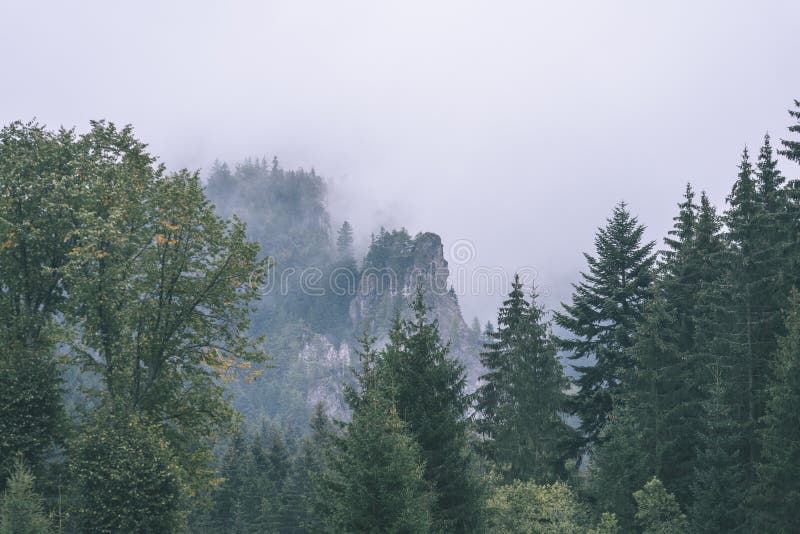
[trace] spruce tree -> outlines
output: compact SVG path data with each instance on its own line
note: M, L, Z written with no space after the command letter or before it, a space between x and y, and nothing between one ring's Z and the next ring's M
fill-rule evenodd
M436 492L433 508L434 528L450 532L470 532L480 528L482 489L473 471L472 461L467 446L467 421L465 414L470 404L470 398L465 392L465 374L463 366L449 356L449 346L441 341L437 321L428 322L422 290L419 286L410 308L414 316L406 320L395 319L389 342L383 350L377 364L380 381L392 385L398 415L420 446L425 464L425 478Z
M337 239L336 241L337 251L340 260L347 259L351 259L354 257L353 244L353 229L351 225L348 221L344 221L337 233Z
M581 273L583 280L575 285L571 304L564 304L564 312L555 312L555 322L572 336L560 339L560 345L571 353L569 358L579 363L573 367L580 373L577 383L579 390L574 399L574 410L581 420L581 430L588 442L596 442L613 406L612 398L621 384L623 371L633 365L627 350L631 345L635 327L641 316L645 302L649 299L654 257L652 253L654 242L641 243L645 228L629 211L624 202L616 206L605 227L598 230L595 239L596 255L584 254L589 268L588 273Z
M718 361L710 364L709 369L711 376L708 399L705 403L706 424L700 436L700 444L694 478L692 485L693 502L690 509L690 523L694 532L715 533L742 532L745 528L745 503L746 489L740 464L740 428L733 419L726 397L726 386L721 363Z
M498 331L491 334L481 359L488 372L482 378L483 383L478 391L477 409L482 413L479 426L487 440L485 449L508 480L532 480L538 483L552 482L565 476L564 459L570 451L571 430L562 419L565 401L564 391L567 383L546 323L543 319L543 310L536 305L536 293L532 291L530 303L524 299L521 282L516 274L509 295L498 315Z
M781 140L784 149L780 151L780 154L796 162L800 163L800 141L794 140ZM800 100L795 100L794 103L797 109L788 111L789 115L797 122L788 128L791 133L800 133Z
M791 303L786 316L786 334L780 341L774 365L775 380L770 389L762 433L764 453L758 468L758 480L750 498L756 513L756 528L763 532L793 532L800 523L800 489L797 484L800 479L800 294L794 289L791 294Z
M0 497L0 534L45 534L51 531L51 522L45 510L42 498L35 492L34 485L35 480L32 472L24 463L21 456L17 456L6 490Z
M394 400L392 384L381 381L375 370L375 354L371 348L369 338L365 337L362 355L365 359L362 372L358 377L360 391L351 390L347 395L353 411L352 420L346 425L343 436L335 440L335 446L329 453L330 471L327 478L327 492L331 498L327 526L330 531L350 533L366 532L385 533L405 532L422 534L431 531L431 511L432 495L429 484L424 480L424 465L419 446L408 429L408 425L400 419Z
M743 154L737 179L728 198L729 208L725 214L727 248L723 256L723 271L720 279L708 291L710 324L706 333L714 358L718 358L725 373L726 397L734 423L739 427L739 459L746 487L751 486L755 479L755 467L760 455L759 421L764 414L768 384L771 379L771 361L776 348L776 336L782 332L781 310L786 290L783 258L786 244L776 223L783 207L778 187L782 181L771 158L772 150L767 139L760 155L757 170L752 167L746 148Z

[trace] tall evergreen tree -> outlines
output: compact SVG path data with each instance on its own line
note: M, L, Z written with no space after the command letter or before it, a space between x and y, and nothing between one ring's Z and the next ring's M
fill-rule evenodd
M488 371L482 378L483 382L478 391L477 409L483 414L478 426L487 438L486 449L508 480L532 480L539 483L555 481L565 475L564 460L570 450L571 430L561 417L565 406L564 390L567 383L546 323L543 319L543 310L536 305L536 293L532 291L530 303L524 299L521 282L516 274L509 295L498 315L498 331L491 334L480 359Z
M581 429L587 441L596 442L613 406L612 398L621 384L623 370L633 365L627 350L631 345L634 329L641 316L645 302L649 299L652 279L652 269L655 259L652 253L655 242L641 244L645 228L630 213L624 202L615 207L605 227L598 230L595 239L596 255L584 254L589 267L589 273L581 273L583 280L575 285L571 304L564 304L564 312L555 312L555 321L572 336L560 339L560 345L571 353L569 358L580 363L573 366L580 374L577 383L579 390L574 400L574 410L581 420Z
M707 310L712 320L707 334L714 357L720 359L722 369L726 374L727 399L734 422L741 429L737 434L741 438L739 459L746 487L751 486L755 479L755 467L760 455L759 421L764 413L772 360L776 345L776 335L782 332L781 310L785 293L783 258L786 244L781 238L777 223L782 203L778 188L782 180L771 158L772 150L767 139L760 155L757 170L751 165L747 149L743 153L737 179L728 198L729 208L725 214L727 250L725 250L722 275L708 292L710 304Z
M419 286L411 306L413 317L407 320L396 319L389 340L378 361L378 373L382 382L392 384L398 417L408 425L408 430L420 445L425 463L425 478L433 487L436 493L433 509L434 528L450 532L471 532L479 528L482 520L481 511L482 489L475 475L467 446L467 422L465 414L470 404L470 398L465 392L465 375L463 366L448 355L449 347L441 341L437 322L427 320L422 290Z
M362 355L364 359L362 373L357 377L361 391L350 390L348 396L353 412L351 421L346 425L343 436L335 441L335 447L330 452L330 471L326 484L331 503L326 524L331 532L426 533L431 529L431 489L424 477L424 467L419 447L409 431L407 424L400 419L393 399L394 395L391 383L383 382L377 374L375 367L375 354L371 347L371 340L365 336Z
M750 497L756 512L756 529L762 532L793 532L800 523L800 489L797 484L800 479L800 293L793 289L791 296L791 302L786 318L786 335L781 338L774 366L775 382L770 388L762 434L765 453L758 467L758 481Z
M746 489L740 464L740 428L733 419L726 397L727 390L721 364L719 360L710 364L711 379L708 399L705 404L707 422L700 437L700 444L694 479L692 483L693 503L690 509L690 520L693 532L712 533L744 532L745 518L745 503Z
M48 534L51 530L51 521L46 512L42 498L35 492L34 485L35 480L32 472L24 463L21 456L17 456L13 470L7 488L0 498L0 534Z
M784 149L780 151L780 154L796 162L800 163L800 141L794 140L781 140ZM793 133L800 133L800 100L795 100L794 102L797 109L791 110L788 111L791 117L796 120L796 123L789 127L789 131Z
M348 221L344 221L337 233L337 238L336 242L337 250L340 259L351 259L354 257L353 244L353 229L351 225Z

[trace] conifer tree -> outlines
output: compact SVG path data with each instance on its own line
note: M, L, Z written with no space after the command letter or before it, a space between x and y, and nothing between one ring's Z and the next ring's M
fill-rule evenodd
M427 533L431 528L431 508L432 496L429 485L424 478L424 467L419 446L398 414L391 385L381 381L375 370L375 354L371 347L371 341L365 335L362 355L364 359L362 373L357 377L361 391L350 390L348 396L353 412L351 421L346 425L343 436L335 441L335 446L329 457L331 471L327 480L327 489L331 499L327 527L334 532L356 533L361 532L392 533L396 532Z
M777 187L782 181L771 159L772 150L767 139L760 155L757 170L752 167L747 150L743 152L737 179L728 198L729 208L725 215L727 248L723 256L723 271L721 277L708 291L708 312L710 321L706 335L715 358L720 358L720 367L725 373L726 394L731 416L739 429L735 434L741 438L739 460L746 487L751 486L755 479L755 467L760 455L759 420L763 416L766 404L767 386L771 379L771 362L776 346L776 336L782 332L781 310L785 293L782 259L786 243L780 238L780 229L776 226L782 203Z
M756 530L764 532L792 532L800 523L800 490L797 485L800 478L800 293L793 289L789 309L786 315L786 334L780 341L774 367L775 380L770 389L762 433L764 453L758 468L758 481L750 498L756 513Z
M45 510L43 500L34 490L34 477L31 471L24 463L21 456L17 456L13 470L6 489L0 498L0 534L46 534L51 531L51 522Z
M800 163L800 141L794 140L781 140L784 149L780 151L780 154L796 162ZM788 111L791 117L796 120L796 123L789 127L789 131L793 133L800 133L800 100L795 100L794 102L797 109L791 110Z
M710 364L711 377L708 400L704 403L707 422L700 437L700 445L694 478L692 485L693 502L690 509L690 521L694 532L717 533L740 532L744 530L745 520L745 497L746 493L740 461L740 427L736 424L731 415L726 396L727 392L720 361Z
M419 286L410 308L414 315L408 320L396 319L390 334L390 341L383 350L377 364L378 374L382 383L391 384L398 415L420 446L425 464L425 479L436 491L433 507L434 528L450 532L469 532L480 528L482 489L473 471L472 461L467 448L467 422L465 415L471 400L465 392L465 375L463 366L448 355L449 347L441 341L437 322L427 320L422 290Z
M478 426L487 438L486 449L508 480L532 480L538 483L552 482L564 476L564 460L570 449L571 431L561 417L565 402L564 390L567 383L546 323L543 319L543 310L537 306L535 291L531 295L531 302L526 301L522 292L522 284L516 274L509 295L498 315L498 331L491 334L481 359L488 372L482 377L483 383L478 391L477 409L483 414Z
M569 358L580 363L573 366L580 374L577 383L579 390L574 400L574 410L581 420L581 430L588 442L596 442L613 406L612 398L621 384L623 370L631 367L631 357L626 351L631 345L635 327L641 316L645 302L649 299L654 259L652 252L654 242L642 244L642 238L645 228L630 213L624 202L615 207L605 227L598 230L595 239L596 255L584 254L589 267L588 273L581 273L583 280L575 285L571 304L564 304L564 311L555 313L555 321L572 336L560 339L560 345L571 353Z
M284 491L284 521L279 531L289 533L324 532L324 522L329 504L324 501L324 493L321 483L327 472L326 454L330 446L333 431L331 423L324 410L322 403L316 405L314 415L311 420L311 433L303 439L299 452L293 463Z
M354 257L353 244L353 229L351 225L348 221L344 221L338 231L336 241L337 251L340 259L351 259Z

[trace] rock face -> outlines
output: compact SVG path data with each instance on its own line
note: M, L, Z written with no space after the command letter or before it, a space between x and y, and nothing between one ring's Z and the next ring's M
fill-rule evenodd
M408 316L408 308L418 286L422 286L425 302L429 309L429 317L438 321L442 338L451 343L451 354L466 366L468 389L475 390L481 370L478 355L480 350L479 335L467 326L461 314L456 295L448 287L449 271L440 237L433 233L422 233L411 239L397 239L389 248L388 261L368 257L362 270L356 294L350 305L350 316L353 332L357 334L366 329L377 338L377 349L388 343L388 331L395 315ZM342 398L342 383L334 384L331 379L342 376L343 369L358 365L357 359L348 342L343 340L336 348L331 340L319 335L316 340L305 345L297 358L317 368L319 378L308 392L307 403L310 408L319 402L324 403L330 414L336 416L347 413ZM320 368L327 368L330 373L319 373Z

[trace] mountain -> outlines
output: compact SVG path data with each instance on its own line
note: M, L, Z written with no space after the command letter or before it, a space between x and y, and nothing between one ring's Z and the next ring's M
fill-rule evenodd
M253 312L253 335L264 336L264 344L272 359L256 381L230 383L233 404L253 426L265 419L304 429L317 403L322 403L329 415L341 419L349 417L343 398L344 385L352 383L352 369L359 366L355 339L365 331L377 338L378 348L386 343L393 318L408 314L408 304L418 285L422 287L431 318L438 320L443 339L451 342L451 353L465 364L469 389L475 389L481 370L479 359L481 332L466 325L456 296L449 283L449 271L440 236L429 231L412 237L404 228L393 230L379 229L360 263L354 260L351 229L347 224L334 243L326 203L327 185L314 171L284 171L276 161L248 160L231 168L225 164L215 164L208 179L207 192L220 213L227 217L237 216L247 223L248 233L274 261L262 299Z

